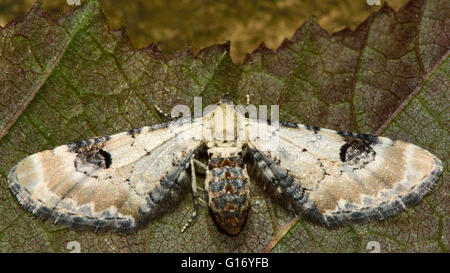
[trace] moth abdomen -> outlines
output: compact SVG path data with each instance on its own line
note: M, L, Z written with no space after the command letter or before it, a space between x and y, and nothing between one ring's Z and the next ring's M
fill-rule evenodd
M222 230L231 235L235 235L239 233L246 221L249 207L249 180L245 166L241 157L215 157L210 159L205 181L208 192L209 206L217 224Z

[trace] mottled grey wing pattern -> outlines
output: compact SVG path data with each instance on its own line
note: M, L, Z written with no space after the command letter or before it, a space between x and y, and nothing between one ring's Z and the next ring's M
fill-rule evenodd
M177 121L125 132L106 137L96 138L61 146L28 156L13 167L8 177L9 186L23 207L39 217L74 228L90 227L96 229L109 229L125 232L134 230L148 219L160 213L176 199L180 193L181 188L188 185L189 177L185 170L188 166L190 157L202 144L189 136L199 123L187 124Z
M442 164L439 159L424 149L412 144L371 135L342 132L290 123L281 125L279 131L270 125L252 122L250 126L260 126L260 130L267 132L264 137L249 140L248 147L251 156L249 174L255 180L265 182L265 188L275 194L287 208L295 212L305 214L315 221L331 227L374 219L380 220L398 213L408 205L417 204L431 188L442 172Z

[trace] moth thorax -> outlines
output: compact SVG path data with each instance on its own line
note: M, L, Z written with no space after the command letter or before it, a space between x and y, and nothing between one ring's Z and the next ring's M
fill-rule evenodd
M249 184L250 182L245 165L242 158L242 149L239 147L216 147L208 149L209 159L205 182L208 195L209 206L217 224L222 230L231 235L235 235L239 233L246 221L249 207Z
M211 132L212 136L212 140L216 142L227 142L234 141L238 138L237 134L234 129L235 128L225 129L215 127L213 132Z

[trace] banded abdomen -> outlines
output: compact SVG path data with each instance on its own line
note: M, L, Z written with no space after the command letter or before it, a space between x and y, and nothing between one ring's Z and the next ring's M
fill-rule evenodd
M249 186L250 182L242 156L242 149L237 147L215 147L208 150L209 161L206 173L205 185L208 192L208 203L217 224L227 233L231 235L235 235L239 233L246 221L249 207Z

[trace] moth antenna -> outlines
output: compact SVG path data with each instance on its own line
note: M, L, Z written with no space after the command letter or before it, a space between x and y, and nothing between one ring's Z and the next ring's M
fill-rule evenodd
M168 119L172 118L171 117L168 113L164 112L164 110L163 110L156 104L154 104L154 106L158 113L164 117Z
M189 220L185 223L181 230L181 233L183 233L188 227L193 220L194 219L195 219L197 215L197 211L195 209L191 216Z

